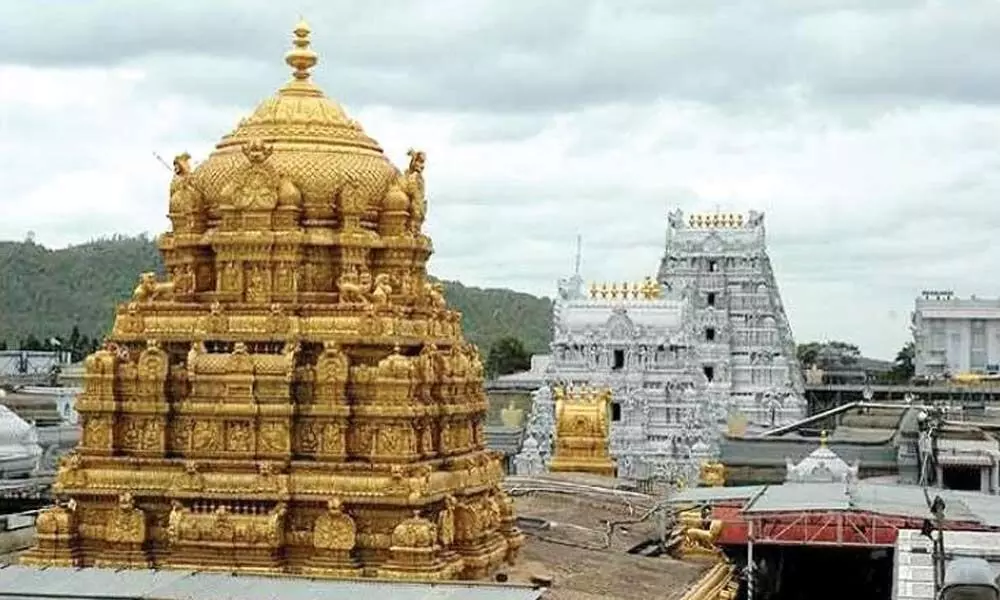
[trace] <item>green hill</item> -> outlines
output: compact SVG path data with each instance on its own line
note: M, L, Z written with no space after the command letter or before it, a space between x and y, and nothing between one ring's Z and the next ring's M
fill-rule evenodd
M141 271L162 271L161 258L152 240L144 236L134 238L116 236L58 250L51 250L31 242L0 242L0 342L14 349L29 336L42 340L52 337L67 338L75 326L83 337L99 338L110 325L115 305L128 298ZM483 289L465 286L458 282L444 281L446 296L450 306L462 311L464 331L468 339L477 344L484 356L494 341L506 336L518 337L530 353L547 352L550 336L551 300L505 289Z

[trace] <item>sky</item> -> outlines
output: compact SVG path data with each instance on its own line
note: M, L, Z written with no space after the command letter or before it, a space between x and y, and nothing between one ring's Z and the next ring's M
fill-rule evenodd
M33 231L36 242L56 248L110 235L165 231L170 170L156 159L188 151L196 162L208 156L217 140L289 78L283 57L300 14L308 20L320 61L313 78L377 139L396 164L405 167L407 147L426 150L429 211L425 229L435 242L431 273L478 287L500 287L552 297L558 278L572 273L577 235L582 236L582 275L589 281L638 280L658 269L669 211L764 211L771 260L797 342L837 339L856 343L869 356L892 358L908 337L913 298L923 289L951 289L960 295L999 296L995 264L1000 248L1000 56L1000 0L544 0L315 0L32 1L0 0L0 239L23 239Z

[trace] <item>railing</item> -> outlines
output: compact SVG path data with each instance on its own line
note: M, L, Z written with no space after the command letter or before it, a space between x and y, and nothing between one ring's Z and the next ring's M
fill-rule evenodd
M31 510L22 512L9 514L0 516L0 531L15 531L34 527L36 519L41 510Z

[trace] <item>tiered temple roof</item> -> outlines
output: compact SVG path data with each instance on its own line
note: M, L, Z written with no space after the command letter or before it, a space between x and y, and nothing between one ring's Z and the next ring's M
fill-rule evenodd
M439 287L428 281L425 267L433 246L421 229L426 212L423 151L410 150L407 170L396 169L373 139L311 80L310 70L317 62L306 23L298 24L286 61L293 69L292 79L219 142L214 152L194 169L186 152L175 159L169 206L170 230L158 239L168 273L166 282L144 273L131 300L118 308L112 333L105 346L87 359L84 389L77 402L83 434L78 450L62 464L55 488L62 502L37 518L38 544L23 560L36 565L143 567L406 579L481 578L516 556L522 538L514 525L511 499L499 488L502 474L498 456L484 448L485 399L482 364L475 348L462 338L459 313L448 308Z

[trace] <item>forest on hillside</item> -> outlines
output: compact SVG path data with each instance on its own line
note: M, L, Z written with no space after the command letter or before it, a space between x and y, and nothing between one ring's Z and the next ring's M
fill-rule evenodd
M17 348L39 341L44 343L53 338L68 341L71 335L76 339L100 339L110 326L115 306L128 298L137 281L138 275L145 271L162 271L162 261L153 241L145 236L131 237L116 236L58 250L51 250L33 242L0 242L0 347ZM459 282L443 281L446 297L450 306L462 312L466 338L477 344L484 355L501 339L517 338L529 354L547 352L550 339L551 300L505 289L483 289L465 286Z

